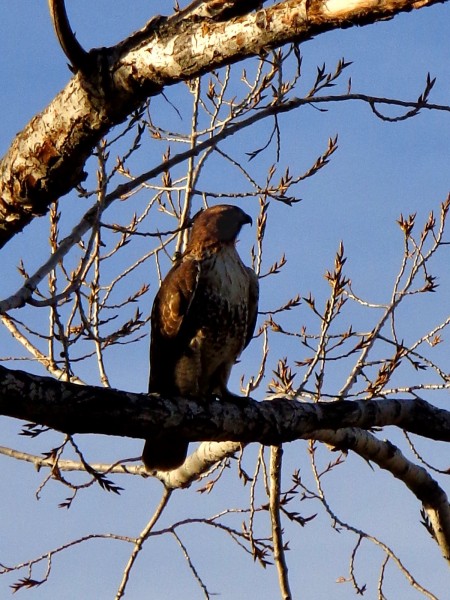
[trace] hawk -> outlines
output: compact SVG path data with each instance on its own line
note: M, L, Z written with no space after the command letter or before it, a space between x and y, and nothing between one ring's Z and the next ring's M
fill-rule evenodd
M236 397L228 390L227 385L232 367L253 336L256 322L259 291L258 278L252 269L244 265L236 249L236 239L243 225L252 223L251 217L238 207L230 205L216 205L197 214L194 218L186 249L164 279L154 301L151 318L150 369L149 392L155 392L167 397L224 398ZM176 434L165 433L146 440L142 458L147 471L175 469L183 463L187 455L188 441Z

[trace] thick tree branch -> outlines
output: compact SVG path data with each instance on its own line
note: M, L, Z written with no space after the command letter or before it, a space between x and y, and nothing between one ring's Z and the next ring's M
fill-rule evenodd
M157 474L168 489L186 487L212 464L239 449L241 443L259 442L268 446L301 438L313 438L345 450L352 450L390 472L407 486L423 504L438 543L446 560L450 562L450 513L447 496L426 470L410 462L389 442L381 441L364 429L393 425L429 438L450 441L450 412L435 407L422 400L365 400L311 404L289 399L277 399L259 402L242 398L241 402L205 402L182 399L164 399L156 395L136 394L58 381L0 367L0 414L28 420L70 433L97 433L135 437L148 437L162 428L174 428L191 441L205 439L229 442L220 444L213 442L204 443L188 458L183 466L173 472ZM52 462L6 449L0 449L1 453L33 462L38 466L52 466ZM119 465L107 468L107 472L129 472L142 473L142 468ZM62 461L61 468L71 470L80 466L69 461ZM281 574L286 574L281 562Z
M269 8L225 22L202 18L177 20L158 18L149 22L146 27L115 47L89 52L90 69L88 75L78 73L43 112L35 117L15 139L0 165L0 248L35 217L46 213L51 202L76 186L84 178L83 167L95 144L111 129L139 107L144 99L161 92L164 87L231 63L236 62L290 42L300 43L320 33L334 29L370 23L391 17L400 12L434 4L444 0L354 0L350 2L335 0L325 3L321 0L287 0Z
M356 430L352 428L335 431L317 431L313 438L344 450L352 450L367 460L373 462L383 469L388 471L407 486L422 504L429 519L433 534L439 546L446 561L450 563L450 508L447 496L444 491L425 469L407 460L400 450L388 441L381 441L366 431Z
M138 394L90 386L84 386L6 369L0 366L0 414L33 422L69 433L92 433L140 438L149 437L164 428L168 430L174 429L191 441L201 440L232 441L244 443L257 442L267 445L275 445L304 437L320 429L336 430L348 427L367 429L392 425L431 439L450 441L450 412L435 407L422 400L403 400L341 401L313 404L284 399L259 402L244 398L238 402L206 402L190 399L164 399L157 395Z
M156 472L155 475L167 488L175 489L189 487L193 482L198 481L199 477L209 471L214 465L223 460L234 455L242 449L243 445L238 442L217 442L212 441L201 443L187 458L182 466L172 471L163 472L163 471Z

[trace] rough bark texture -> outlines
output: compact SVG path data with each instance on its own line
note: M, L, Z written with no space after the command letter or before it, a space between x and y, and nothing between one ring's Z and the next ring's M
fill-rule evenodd
M0 414L37 423L70 433L92 433L142 438L149 437L162 429L176 428L177 432L190 441L202 440L233 441L244 443L257 442L267 445L275 445L301 438L309 437L311 433L326 429L335 430L350 427L365 429L393 425L425 437L450 442L450 412L435 407L422 400L341 401L313 404L284 399L259 402L247 399L236 402L206 402L183 399L165 399L156 394L136 394L91 386L84 386L31 375L21 371L12 371L0 366Z
M350 1L332 0L326 3L318 0L287 0L267 9L225 22L216 22L206 18L170 19L157 18L149 22L146 27L115 47L91 51L88 74L77 73L46 109L32 119L22 132L18 134L0 165L0 248L35 217L46 213L52 201L68 192L84 178L83 167L95 144L112 128L137 109L145 98L160 93L164 87L194 77L212 69L256 55L289 42L302 42L324 31L369 23L389 18L400 12L434 4L444 0L354 0Z

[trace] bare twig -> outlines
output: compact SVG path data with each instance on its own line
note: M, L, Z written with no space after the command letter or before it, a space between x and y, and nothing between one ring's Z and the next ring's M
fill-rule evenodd
M281 476L282 458L283 450L281 446L271 446L270 471L270 495L269 502L272 527L272 532L274 560L277 570L281 596L285 600L290 600L292 596L289 583L288 572L288 566L286 560L285 552L287 548L283 541L283 532L280 514Z
M115 597L115 600L122 598L125 594L126 587L130 577L131 571L138 556L141 551L144 544L167 505L171 497L172 491L165 488L159 504L151 518L134 543L134 547L123 573L123 576Z

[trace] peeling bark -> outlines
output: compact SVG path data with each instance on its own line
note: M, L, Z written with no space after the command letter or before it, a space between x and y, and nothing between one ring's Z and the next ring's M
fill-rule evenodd
M52 202L72 189L84 179L83 167L95 144L113 127L122 122L148 98L161 92L164 87L200 75L213 69L257 55L290 42L300 43L320 33L334 29L371 23L392 17L397 13L427 6L446 0L331 0L325 3L321 0L288 0L266 9L227 21L214 21L206 18L167 19L157 16L142 29L114 47L94 50L89 53L89 74L77 73L44 111L33 118L17 136L0 164L0 248L25 227L34 217L45 214Z

